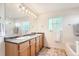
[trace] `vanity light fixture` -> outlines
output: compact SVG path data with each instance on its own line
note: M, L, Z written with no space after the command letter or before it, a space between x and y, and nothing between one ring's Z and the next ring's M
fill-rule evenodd
M28 11L29 15L31 14L30 10L29 13Z
M26 7L22 4L19 4L19 9L23 11L23 13L26 13L29 17L30 15L33 16L35 18L37 18L37 16L30 8Z

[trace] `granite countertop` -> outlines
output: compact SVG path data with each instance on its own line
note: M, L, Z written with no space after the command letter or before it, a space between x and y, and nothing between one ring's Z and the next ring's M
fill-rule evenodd
M5 39L5 42L9 42L16 43L21 43L31 39L37 37L41 35L42 34L36 34L34 35L33 35L29 36L31 35L27 36L20 37L9 39Z

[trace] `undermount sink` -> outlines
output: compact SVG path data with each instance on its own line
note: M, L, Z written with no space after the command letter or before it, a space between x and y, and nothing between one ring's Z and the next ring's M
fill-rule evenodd
M15 39L27 39L31 37L32 36L27 36L25 37L20 37Z
M18 39L26 39L26 37L18 37L20 38L15 38Z

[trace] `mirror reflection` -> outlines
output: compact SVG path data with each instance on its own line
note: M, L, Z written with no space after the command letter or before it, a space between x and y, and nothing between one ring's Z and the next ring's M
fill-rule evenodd
M6 21L5 25L6 23L5 28L5 35L10 35L8 36L14 35L18 35L16 34L20 35L25 34L29 31L30 27L29 16L25 14L21 9L20 11L19 5L21 4L12 4L8 3L10 4L6 4L6 20L4 21Z

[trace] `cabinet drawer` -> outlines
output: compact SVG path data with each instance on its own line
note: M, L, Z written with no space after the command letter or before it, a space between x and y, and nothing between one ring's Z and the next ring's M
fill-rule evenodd
M20 47L20 49L22 49L29 46L29 41L25 42L19 45Z
M35 54L35 38L31 40L30 40L31 52L31 56L34 56Z

